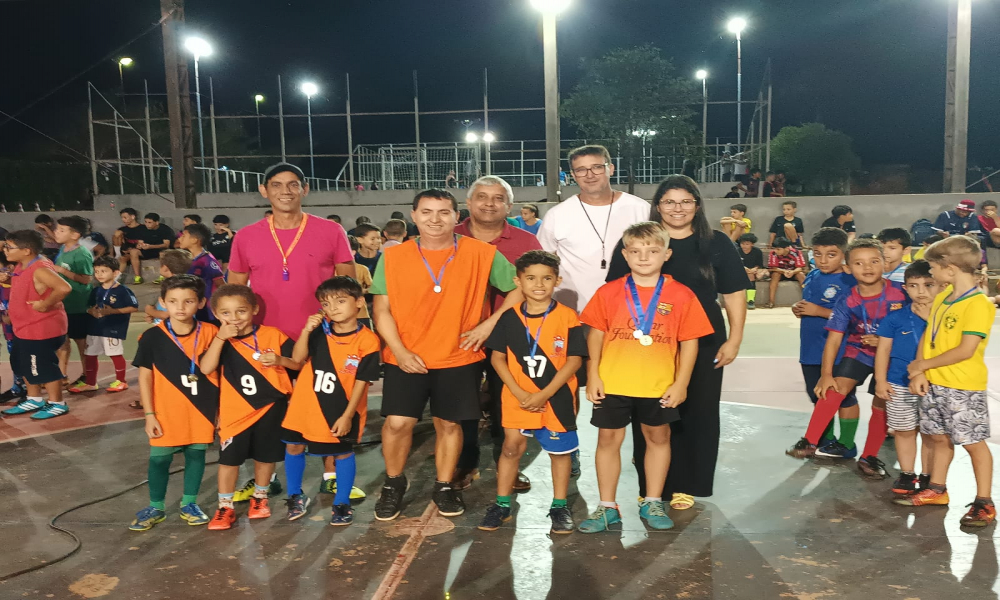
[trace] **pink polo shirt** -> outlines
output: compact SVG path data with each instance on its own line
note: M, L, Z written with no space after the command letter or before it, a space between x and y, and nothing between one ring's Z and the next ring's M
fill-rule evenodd
M319 310L319 304L315 297L315 291L320 283L334 276L337 264L354 261L344 229L339 224L310 214L301 238L288 257L289 281L283 280L282 255L274 241L266 219L240 229L233 238L229 271L249 274L249 282L258 298L260 310L253 322L276 327L293 339L297 339L309 316ZM275 229L282 248L287 252L297 233L296 229Z
M524 230L512 226L508 223L505 223L504 229L500 236L488 243L496 247L499 252L512 264L526 252L532 250L543 250L536 236ZM494 288L490 288L491 304L495 312L503 303L506 295L498 293ZM469 225L472 218L468 218L456 226L455 233L473 238Z

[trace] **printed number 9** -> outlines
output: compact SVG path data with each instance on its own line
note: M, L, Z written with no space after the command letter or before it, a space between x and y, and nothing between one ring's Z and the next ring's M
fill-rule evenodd
M250 396L257 394L257 388L254 377L248 374L241 377L241 385L243 389L244 394Z

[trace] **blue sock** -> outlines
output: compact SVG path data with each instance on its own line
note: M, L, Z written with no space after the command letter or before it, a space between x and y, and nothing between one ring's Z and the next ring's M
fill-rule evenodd
M354 484L356 472L356 465L355 454L351 454L344 458L337 458L335 462L337 475L337 490L333 502L334 505L342 505L350 503L350 493Z
M286 451L284 464L286 476L287 492L289 497L302 493L302 484L306 461L305 452L297 455L290 454Z

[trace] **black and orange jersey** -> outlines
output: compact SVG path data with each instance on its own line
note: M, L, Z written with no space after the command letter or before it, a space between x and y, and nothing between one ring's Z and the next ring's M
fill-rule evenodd
M548 386L570 356L587 357L586 336L577 315L571 308L554 301L548 316L526 313L525 305L507 310L500 318L485 346L492 351L506 353L507 365L519 387L530 393L535 393ZM577 395L577 380L574 376L552 396L544 412L537 413L524 410L509 389L505 385L502 394L502 427L530 430L545 427L554 432L564 432L576 429ZM537 349L532 360L531 354L537 340Z
M230 338L221 351L219 366L219 393L220 397L219 420L219 440L227 440L249 428L276 402L285 402L292 391L291 379L284 367L266 367L253 357L257 353L273 352L291 358L294 342L275 326L256 326L256 340L253 333L247 335Z
M309 357L298 377L283 424L285 428L301 433L306 440L321 443L359 442L365 427L367 412L367 394L358 405L349 434L342 439L331 435L331 428L346 410L356 382L368 383L379 380L380 368L379 364L380 342L379 337L366 327L360 326L357 332L347 334L327 333L321 328L316 328L309 336Z
M177 336L176 343L167 329L167 320L141 333L133 366L150 369L153 373L152 402L156 417L164 432L160 438L150 439L151 446L170 447L199 443L212 443L214 439L215 422L219 407L219 395L218 378L216 374L205 375L200 372L198 360L212 342L218 331L217 326L207 323L200 323L186 336ZM195 358L195 377L191 376L191 357Z

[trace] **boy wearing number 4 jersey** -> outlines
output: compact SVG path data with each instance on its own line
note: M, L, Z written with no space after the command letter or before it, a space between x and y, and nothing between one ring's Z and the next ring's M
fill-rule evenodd
M571 455L579 446L576 424L576 374L587 352L584 334L575 311L552 300L553 291L561 282L558 257L548 252L535 250L524 253L516 262L516 282L526 300L520 307L509 309L503 313L485 345L492 352L491 363L504 384L502 395L502 424L505 434L502 451L497 468L497 500L488 509L478 529L493 532L512 517L511 498L520 459L526 449L527 437L534 437L550 456L552 465L553 499L549 513L552 523L551 534L571 534L575 526L566 501L571 470Z
M366 305L361 285L351 277L337 276L322 283L315 293L323 312L310 316L294 347L293 360L304 365L297 381L283 425L282 438L286 444L285 465L288 489L288 521L303 517L311 501L303 494L302 485L306 450L311 456L334 457L338 482L332 508L331 526L347 526L353 522L353 511L349 502L356 471L354 444L359 443L366 423L368 386L379 379L379 337L358 322L359 313Z
M218 371L220 396L219 423L220 450L218 476L218 508L208 528L212 530L229 530L236 521L233 498L241 465L248 459L254 460L255 482L266 482L263 486L255 485L248 512L249 519L268 518L271 513L268 501L269 483L276 464L284 459L284 445L281 439L281 426L292 385L286 369L298 370L302 365L291 360L293 342L276 327L252 324L259 309L256 296L248 286L225 284L215 290L212 300L214 314L222 324L208 349L201 358L201 371L206 374Z

